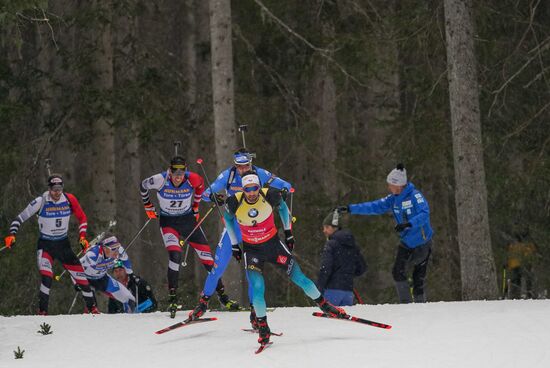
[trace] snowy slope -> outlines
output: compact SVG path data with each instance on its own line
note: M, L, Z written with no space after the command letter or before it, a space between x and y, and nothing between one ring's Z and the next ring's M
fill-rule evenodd
M392 324L394 329L385 330L349 322L322 319L309 316L317 308L279 308L267 315L272 331L284 331L284 336L271 338L275 343L260 355L254 355L257 335L240 331L241 327L248 327L248 312L230 313L226 312L208 313L207 316L218 316L218 321L185 327L162 335L155 335L154 331L173 323L165 313L142 315L56 316L42 317L34 316L0 317L0 367L190 367L256 368L273 367L423 367L469 368L474 367L550 367L550 301L516 301L429 303L424 305L372 305L347 308L349 313L372 320ZM53 335L44 336L37 333L40 324L45 321L52 325ZM13 352L18 346L26 350L23 360L15 360Z

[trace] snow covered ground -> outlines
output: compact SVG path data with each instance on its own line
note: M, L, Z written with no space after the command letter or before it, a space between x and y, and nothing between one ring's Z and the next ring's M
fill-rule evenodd
M0 317L0 367L95 367L212 367L235 368L296 367L368 367L421 368L524 367L550 367L550 301L512 301L429 303L424 305L365 305L347 308L349 313L364 318L394 325L390 331L355 323L317 318L310 316L317 308L278 308L267 316L272 330L285 332L283 337L271 337L275 343L261 354L255 355L257 335L240 331L249 325L247 312L212 312L205 315L219 317L218 321L189 326L157 336L153 332L175 322L164 313L137 315L79 315L42 317L34 316ZM44 336L37 333L42 322L52 325L53 334ZM24 359L15 360L13 352L19 346L25 350Z

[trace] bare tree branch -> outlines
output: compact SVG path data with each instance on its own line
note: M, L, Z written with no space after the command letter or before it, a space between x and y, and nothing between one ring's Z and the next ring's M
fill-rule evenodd
M297 38L305 44L311 49L320 53L322 57L326 59L336 66L346 77L352 80L356 83L363 87L367 87L367 85L362 82L352 75L340 64L329 54L333 52L333 50L325 49L318 47L314 45L302 36L296 32L285 23L279 18L270 11L260 0L253 0L259 7L282 27L288 32L292 35Z

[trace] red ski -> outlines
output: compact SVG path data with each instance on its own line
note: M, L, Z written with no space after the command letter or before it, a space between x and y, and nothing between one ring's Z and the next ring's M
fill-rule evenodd
M201 323L205 322L214 321L218 319L215 317L211 317L209 318L202 318L194 320L186 319L186 320L172 325L160 330L156 331L155 334L162 334L171 331L175 329L193 324Z
M273 342L269 342L265 344L261 344L259 348L255 351L255 354L258 354L265 350L266 348L273 344Z
M368 320L353 316L349 315L348 315L344 318L333 317L327 314L320 312L313 312L313 316L326 318L338 320L344 320L352 322L355 322L372 326L384 329L390 329L393 327L390 325L381 323Z
M251 328L242 328L241 330L246 332L255 333L259 333L259 331ZM282 331L281 333L274 332L271 332L269 333L273 336L281 336L283 335Z

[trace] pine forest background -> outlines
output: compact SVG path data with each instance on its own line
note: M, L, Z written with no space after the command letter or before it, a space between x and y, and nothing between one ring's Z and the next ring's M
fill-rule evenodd
M0 0L0 234L7 234L11 220L36 196L46 190L45 158L51 158L54 170L64 175L66 191L76 194L88 216L90 239L115 217L118 221L116 234L127 243L145 220L138 188L141 179L166 169L173 152L173 140L181 140L191 170L201 173L195 158L203 157L210 181L230 162L230 154L223 163L215 148L233 150L241 145L236 126L248 123L247 146L258 155L254 163L291 182L296 190L293 201L296 254L306 274L316 280L322 246L321 221L335 205L377 199L387 194L385 177L398 161L406 165L410 179L424 194L430 204L435 235L433 253L427 280L429 301L462 300L461 269L470 260L462 258L457 235L462 222L457 221L455 170L449 87L446 31L452 3L473 3L471 35L474 41L490 236L495 272L490 281L500 288L506 247L518 232L527 230L538 248L535 266L535 289L542 298L550 285L550 162L550 2L538 0L441 1L385 0L240 0L231 2L234 120L222 139L214 123L210 15L213 3L229 3L221 0L84 1ZM345 225L353 230L369 265L369 271L355 285L367 303L396 303L391 271L397 240L390 215L377 217L347 216ZM35 314L39 281L35 258L37 234L35 218L22 225L15 249L0 253L0 314ZM136 272L153 284L159 300L165 303L167 258L157 224L151 224L129 252ZM310 301L278 271L270 268L266 293L268 305L310 305ZM189 308L196 302L206 274L190 251L191 264L180 272L180 297ZM52 287L50 313L66 313L74 293L68 278ZM225 278L232 296L244 300L239 270L234 261ZM214 247L220 232L217 214L205 220L208 239ZM72 244L77 251L76 230L73 225ZM477 248L476 240L467 245Z

